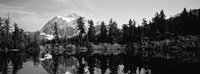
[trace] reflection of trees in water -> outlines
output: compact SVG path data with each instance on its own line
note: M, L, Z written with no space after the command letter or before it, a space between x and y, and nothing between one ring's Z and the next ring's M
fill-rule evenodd
M123 58L117 55L112 54L112 55L109 56L109 68L111 72L110 74L117 74L118 69L118 65L122 64L123 59L122 61L122 59Z
M13 73L14 74L16 74L18 70L22 68L23 60L21 54L19 52L15 52L14 51L13 56L11 60L11 61L13 65L13 70L14 68Z
M39 61L40 49L38 48L33 48L29 47L31 48L27 49L27 51L22 53L25 54L23 56L24 62L29 61L33 61L34 65L34 66L38 66L39 65Z
M193 67L199 67L199 64L185 63L183 63L176 58L174 59L167 59L159 57L155 57L151 55L144 57L143 54L136 54L138 55L132 54L124 54L124 53L117 55L102 55L98 54L88 55L87 53L83 53L69 54L63 54L65 53L60 54L53 52L52 53L53 61L54 63L52 69L54 69L54 73L56 73L59 69L60 65L64 65L64 67L69 69L71 65L76 65L76 66L78 70L74 70L74 73L78 72L78 74L82 74L84 73L84 69L87 65L89 68L88 67L90 74L94 74L95 68L100 68L101 70L101 74L105 74L106 70L109 68L111 72L110 74L117 74L118 69L119 65L123 64L124 66L123 72L133 74L131 73L136 73L137 66L139 69L143 68L146 70L150 69L151 71L152 69L152 74L180 74L181 72L185 73L194 71L195 72L195 69ZM74 64L76 58L79 65ZM186 68L186 66L192 67L190 68ZM178 70L178 69L182 69L183 70ZM82 62L85 61L86 63ZM63 69L66 70L68 69ZM190 70L193 69L194 69L194 70ZM35 56L37 56L36 54ZM198 71L197 69L196 71Z
M87 65L89 68L88 67L90 74L94 74L95 68L100 68L101 70L101 74L105 74L106 71L109 67L110 71L110 74L117 74L118 69L119 65L123 64L124 66L123 72L126 73L136 73L136 70L138 66L141 71L141 68L144 68L145 70L149 69L152 70L152 74L180 74L181 72L186 73L188 73L197 71L199 70L196 70L192 67L198 67L200 66L199 63L184 63L178 60L177 58L173 59L168 59L150 56L144 57L140 54L135 55L133 54L122 54L124 53L117 55L101 55L99 54L87 55L87 53L67 54L60 54L52 52L53 62L52 67L48 67L55 73L58 73L58 71L65 71L71 69L72 72L72 68L74 73L82 74L84 73L84 69ZM13 65L13 74L16 74L19 69L21 69L23 62L23 58L27 56L31 58L25 58L28 59L33 58L34 63L38 63L39 52L35 51L30 54L26 53L26 54L22 56L20 52L10 52L6 53L4 52L0 52L0 59L1 57L0 64L0 72L1 70L3 74L7 74L7 67L10 61ZM71 67L75 64L77 69ZM63 69L61 70L60 66L61 67L62 65ZM75 59L77 59L76 61L75 63ZM177 70L180 69L182 70Z
M34 51L32 56L33 58L34 66L38 66L39 64L39 58L38 60L39 56L39 51Z
M9 51L7 52L0 52L0 59L1 57L0 62L0 72L4 73L2 74L7 74L7 72L9 64L11 64L12 68L12 72L13 74L17 74L18 70L20 70L22 68L23 62L26 62L27 60L34 59L31 61L33 61L35 66L39 64L39 60L38 59L39 55L39 51L26 52L18 51Z
M79 62L73 55L65 54L61 54L57 52L53 51L50 53L52 55L52 59L47 59L41 62L43 63L41 63L42 65L47 71L48 72L51 74L61 74L66 72L67 71L77 74L78 69L77 71L78 62Z
M1 57L0 66L0 70L4 72L1 73L6 74L7 74L8 66L10 62L11 62L11 63L13 67L13 71L12 72L13 74L17 74L17 71L22 68L23 60L21 55L20 52L0 52L0 59Z
M91 56L84 56L81 54L76 54L77 59L78 58L80 66L79 69L79 74L83 74L84 72L84 68L86 65L90 68L89 69L90 74L94 74L95 68L99 68L101 69L101 73L104 74L105 74L106 70L109 68L111 72L111 74L116 74L118 69L118 65L123 64L123 58L117 55L103 55L95 54ZM83 64L82 61L83 61L82 57L83 58L86 60L87 64Z
M188 72L195 72L199 70L194 71L196 70L192 67L197 67L200 65L197 63L185 63L178 61L176 60L178 59L169 59L150 56L145 56L147 57L142 56L142 54L138 54L136 55L132 54L128 54L110 55L101 55L95 54L93 55L88 57L88 59L86 59L87 63L87 64L89 67L90 74L94 74L95 69L93 68L100 68L102 73L100 74L105 74L106 71L109 67L110 71L110 74L117 74L118 68L120 64L124 65L123 73L128 73L133 74L131 73L136 73L137 68L138 68L138 72L141 72L141 70L144 70L143 73L147 73L146 74L150 72L153 74L176 74ZM81 74L85 72L83 72L83 67L86 65L84 65L79 68L79 71ZM81 63L82 59L79 59L79 63ZM187 66L191 67L191 69L187 67ZM78 56L82 56L80 55L75 55ZM182 69L183 70L178 70L178 69ZM195 70L190 70L193 69ZM83 56L82 58L84 58Z
M92 55L94 56L90 56L87 61L88 62L89 70L90 74L94 74L94 72L95 68L94 70L95 64L95 59L97 58L96 55Z
M57 53L56 55L56 53L52 51L52 54L51 52L53 59L53 64L54 68L53 66L53 72L56 73L57 71L58 66L58 62L59 58Z
M1 54L1 59L3 60L0 60L0 64L1 68L0 66L1 70L2 71L4 71L1 73L6 74L7 74L8 67L7 69L7 67L10 61L10 57L8 53L4 52L1 52L0 56Z
M104 55L100 55L99 58L100 62L100 66L101 72L102 74L106 74L105 73L108 67L108 56Z
M87 54L83 53L79 53L75 55L78 60L79 65L78 72L79 74L83 74L84 72L84 68L86 65L87 64L83 63L83 58L86 59L88 58L85 56Z
M84 68L86 65L86 64L82 64L84 63L80 62L84 60L80 58L83 58L86 60L87 63L88 68L89 66L89 70L90 74L94 74L95 68L99 68L101 69L101 73L104 74L105 74L105 73L108 67L109 69L110 67L111 73L112 74L116 74L118 69L118 65L121 64L122 64L123 61L122 58L116 55L103 55L95 54L91 56L85 56L83 57L83 56L79 54L78 56L77 54L77 57L79 61L80 66L79 71L80 74L83 74L84 72Z

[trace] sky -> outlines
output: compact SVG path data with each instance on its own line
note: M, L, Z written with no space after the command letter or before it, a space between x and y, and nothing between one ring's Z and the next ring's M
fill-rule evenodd
M127 24L130 18L131 19L135 19L137 23L137 24L141 24L142 19L145 18L150 21L154 16L156 12L160 12L163 9L167 19L168 18L177 14L178 13L182 12L183 8L187 8L187 10L200 8L200 0L0 0L0 17L5 17L9 14L11 19L11 23L12 23L16 22L19 26L20 27L26 31L36 31L42 29L43 26L50 20L54 17L57 16L66 16L72 13L76 13L76 14L84 17L87 19L92 19L97 22L98 21L103 21L108 24L108 23L111 18L117 22L119 27L123 26L121 25L123 24Z

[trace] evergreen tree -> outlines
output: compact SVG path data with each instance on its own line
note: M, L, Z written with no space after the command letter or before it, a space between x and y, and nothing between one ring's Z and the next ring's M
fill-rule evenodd
M174 19L173 19L171 15L170 17L167 21L167 23L166 23L168 27L167 28L167 32L171 33L175 33L175 28L173 22Z
M136 26L135 28L136 23L134 19L133 21L129 20L129 21L129 25L128 23L129 27L129 40L130 42L134 42L136 39L135 40L136 30Z
M37 30L34 34L33 40L34 40L32 44L34 45L32 47L34 48L34 52L35 51L39 50L37 49L39 46L40 41L39 43L39 38L40 32L38 31Z
M54 31L55 35L55 40L57 44L59 40L59 36L57 24L55 21Z
M117 28L117 24L114 20L114 23L111 18L109 22L109 35L110 43L116 43L118 40L118 34L119 32Z
M147 23L146 18L143 18L142 23L143 28L142 31L142 35L147 35L149 33L149 29L150 29Z
M141 42L141 37L142 33L141 35L142 31L142 26L138 26L137 29L136 38L137 42L138 40L140 44Z
M10 32L9 34L10 29L10 25L8 24L10 24L10 20L9 19L10 19L8 15L8 18L6 18L4 22L5 22L4 29L4 41L3 39L4 43L3 42L4 46L3 44L4 48L7 47L8 49L12 48L12 38L10 36Z
M13 43L14 41L13 46L15 48L19 48L16 46L20 46L18 45L20 41L20 30L17 24L15 23L14 22L14 26L15 28L13 34Z
M133 25L133 23L131 19L129 21L129 25L128 23L129 26Z
M120 31L117 26L118 25L116 21L113 22L114 26L114 34L115 40L114 38L115 41L113 42L119 42L120 35Z
M94 24L92 20L88 20L88 22L90 26L88 32L88 37L90 42L94 42L95 40L95 32L96 34Z
M3 20L0 16L0 37L1 41L4 33L4 25Z
M109 24L109 29L108 33L109 35L108 34L109 38L109 43L112 43L113 42L114 34L113 36L114 30L114 26L113 21L114 20L110 19Z
M159 25L159 15L157 11L155 15L155 16L152 20L152 24L153 22L152 26L153 34L157 34L160 33L158 25Z
M165 23L165 17L166 17L163 10L161 10L159 16L159 24L158 22L159 26L158 27L160 32L163 34L164 33L166 33L166 27L167 27Z
M189 24L188 23L188 13L186 8L184 8L181 14L181 17L180 22L183 28L183 34L186 34L188 31Z
M79 17L77 20L78 30L80 30L80 33L81 35L85 33L85 25L83 24L85 24L83 20L84 18L83 17Z
M198 17L197 20L200 20L200 8L196 11L199 11L197 13ZM200 34L200 29L196 30L198 31L198 34ZM200 24L200 21L198 21L197 24L199 24ZM197 25L197 26L198 26L199 25ZM197 28L197 27L196 26L196 28Z
M106 26L103 20L101 24L100 35L100 39L99 37L100 42L104 43L107 42L107 31Z
M142 23L143 26L147 26L147 23L146 18L143 18Z
M85 25L84 21L84 17L79 17L76 22L77 22L78 28L79 31L80 29L79 36L79 42L81 42L82 44L83 40L83 35L85 32L85 27L84 23Z
M125 24L121 27L123 27L122 32L123 30L123 41L121 42L125 43L129 42L129 27Z
M9 37L9 33L10 27L9 22L10 24L9 18L7 19L5 19L5 27L6 37Z

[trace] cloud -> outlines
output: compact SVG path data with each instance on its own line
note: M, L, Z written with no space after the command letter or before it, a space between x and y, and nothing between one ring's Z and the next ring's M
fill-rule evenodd
M43 20L44 21L46 21L45 19L40 17L41 16L34 12L27 11L24 9L20 7L11 6L7 5L0 5L1 9L0 7L0 16L3 17L7 17L8 13L9 13L11 19L10 24L12 29L14 27L12 27L14 22L16 22L19 26L20 27L27 31L34 31L39 30L42 24L44 24Z
M15 13L22 14L27 15L25 14L32 15L36 14L37 13L26 11L27 10L23 10L23 8L12 6L4 5L0 5L1 9L0 8L1 13Z
M55 13L59 13L68 12L65 10L73 10L85 12L90 13L95 12L97 11L94 6L90 0L0 0L0 5L4 7L5 9L9 9L20 10L32 12L37 13L42 15L44 14L51 13L49 14Z
M95 6L93 4L90 0L52 0L61 4L65 4L65 5L73 7L77 9L84 8L86 8L92 10L92 11L95 10Z

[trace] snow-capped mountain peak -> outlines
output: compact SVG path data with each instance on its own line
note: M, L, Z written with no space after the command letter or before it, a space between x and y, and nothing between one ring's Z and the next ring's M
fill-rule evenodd
M74 18L79 18L81 16L79 16L75 13L73 13L68 15L65 17Z
M78 35L79 31L78 29L77 31L77 22L76 18L77 19L81 16L76 15L78 14L73 13L72 14L65 16L56 16L47 22L43 28L42 28L41 32L41 36L42 36L47 39L50 40L54 38L55 34L54 29L55 31L55 22L57 25L57 27L59 35L61 38L64 37L72 37ZM89 24L88 24L86 19L84 19L85 25L85 27L86 33L88 29L86 28L89 28Z
M41 33L45 33L41 35L45 35L47 39L52 39L52 35L53 37L54 35L55 22L57 25L58 32L61 37L65 37L72 36L77 33L77 26L76 19L80 17L74 13L72 14L71 14L67 16L56 16L47 22L43 28L42 27Z
M73 20L76 20L76 18L69 17L57 16L55 17L60 18L63 20L67 22L69 22Z

